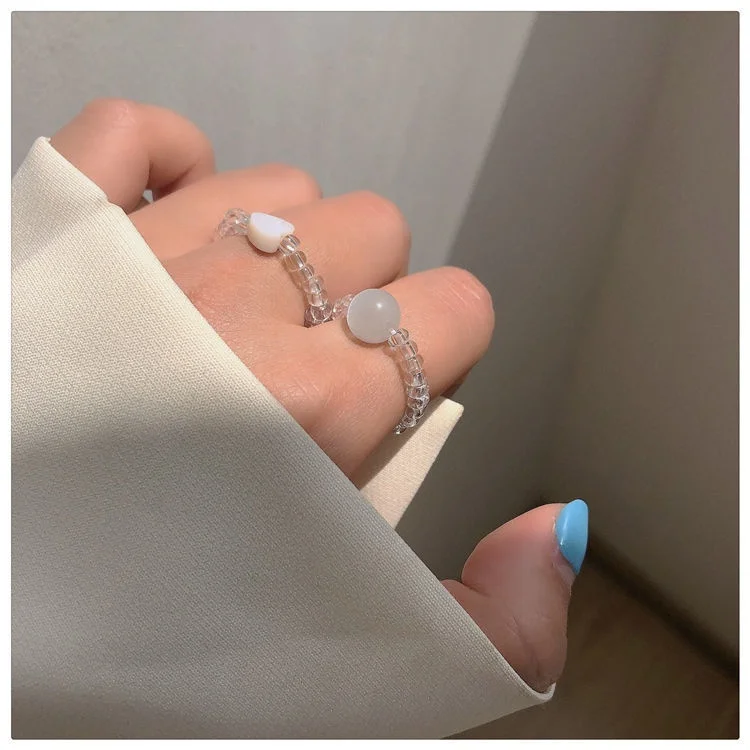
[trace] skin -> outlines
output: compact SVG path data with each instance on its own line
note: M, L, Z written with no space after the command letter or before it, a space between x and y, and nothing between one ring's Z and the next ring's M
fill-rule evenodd
M302 324L305 303L276 257L251 251L241 236L214 242L213 231L227 209L236 206L269 213L288 219L310 253L310 261L323 272L330 299L368 287L384 287L400 302L403 321L419 344L433 396L451 392L486 352L495 322L490 293L470 272L449 266L407 276L410 228L396 205L376 194L362 191L324 199L314 178L299 169L279 163L215 174L212 144L196 126L170 110L125 100L103 99L90 103L51 139L52 146L104 190L110 201L121 206L181 289L226 342L346 475L351 475L398 421L403 409L403 388L396 368L379 346L363 346L347 335L343 320L306 330ZM574 574L558 549L553 524L563 505L544 505L512 520L482 539L466 562L460 579L442 582L526 682L541 692L559 679L565 662L567 610ZM145 189L153 190L154 203L145 205L142 196Z

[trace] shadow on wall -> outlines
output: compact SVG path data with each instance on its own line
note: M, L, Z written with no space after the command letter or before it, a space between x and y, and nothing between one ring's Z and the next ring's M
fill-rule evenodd
M438 577L457 576L466 557L483 535L538 500L541 488L540 465L549 437L549 428L570 368L572 351L585 318L588 302L606 261L610 242L632 174L632 166L660 78L669 32L679 13L539 13L454 245L450 263L472 270L492 292L498 321L491 349L456 396L467 407L465 414L397 530Z

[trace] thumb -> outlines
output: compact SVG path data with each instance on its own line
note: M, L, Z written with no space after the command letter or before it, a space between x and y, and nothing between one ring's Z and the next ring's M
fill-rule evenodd
M572 584L585 556L588 533L588 507L582 499L566 504L550 504L536 508L508 522L481 540L466 562L460 581L447 580L442 583L475 621L518 674L534 689L543 692L559 679L565 662L567 642L567 616Z

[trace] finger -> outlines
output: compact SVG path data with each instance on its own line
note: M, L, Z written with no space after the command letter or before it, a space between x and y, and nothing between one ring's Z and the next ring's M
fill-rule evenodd
M234 207L247 207L247 210L275 214L287 207L314 202L320 198L320 188L311 176L299 169L281 164L268 164L255 167L225 172L208 177L133 213L130 218L156 255L163 260L179 256L213 242L216 228L227 210Z
M329 369L330 391L336 394L335 407L322 412L316 426L316 440L345 472L352 472L398 423L406 404L404 383L397 364L387 353L387 345L365 345L353 338L343 319L309 330L313 349L323 351L337 366ZM400 278L385 287L399 302L401 309L401 325L409 331L424 360L424 369L433 398L445 391L480 359L489 345L494 325L494 313L489 292L471 273L459 268L443 267Z
M88 104L81 113L51 138L51 145L104 191L110 201L129 211L136 207L145 190L150 189L157 199L214 172L214 159L211 146L206 136L193 124L176 113L160 107L118 99L99 99Z
M389 201L367 192L359 192L323 200L281 211L282 217L293 223L308 261L324 279L328 295L332 300L351 291L385 284L396 278L408 261L409 231L403 216ZM242 237L232 237L208 245L192 253L165 261L165 267L210 323L218 316L232 328L246 328L254 319L271 317L289 323L302 324L306 304L303 292L296 286L278 254L268 254L256 250Z
M479 543L465 564L460 581L443 581L444 585L475 621L510 664L532 688L543 692L559 679L565 663L567 643L567 617L572 584L585 555L588 533L588 509L584 500L576 500L566 505L556 504L542 506L513 519L490 534Z
M442 395L448 398L453 398L457 392L465 382L469 375L470 371L467 371L460 376L448 389L446 389Z

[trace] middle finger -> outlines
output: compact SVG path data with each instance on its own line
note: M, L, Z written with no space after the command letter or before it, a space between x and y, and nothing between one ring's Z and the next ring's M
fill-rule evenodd
M374 286L382 286L392 281L404 272L408 262L409 230L401 214L389 201L369 192L356 192L280 211L280 217L293 223L308 261L323 278L331 301L345 294ZM165 261L165 267L206 318L220 316L222 326L237 330L258 317L271 317L285 322L302 324L305 302L303 292L296 287L280 258L256 250L240 235L210 243L189 254Z
M170 259L192 251L212 241L215 229L227 209L248 206L249 210L272 213L286 207L312 202L320 198L321 192L315 180L302 170L281 164L266 164L257 167L228 171L202 179L132 213L130 219L160 260Z

